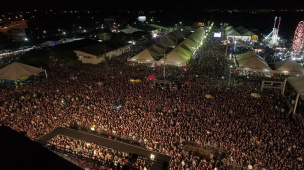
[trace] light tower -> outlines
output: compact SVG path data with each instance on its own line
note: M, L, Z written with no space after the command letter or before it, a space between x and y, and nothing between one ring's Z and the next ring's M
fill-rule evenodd
M279 17L278 25L276 28L277 20L277 15L274 20L274 24L272 32L265 37L265 40L268 46L273 47L278 45L279 35L278 37L279 30L281 19L281 17Z

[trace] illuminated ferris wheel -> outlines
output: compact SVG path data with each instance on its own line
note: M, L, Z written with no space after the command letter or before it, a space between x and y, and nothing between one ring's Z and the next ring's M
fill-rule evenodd
M300 21L298 25L297 26L294 36L293 43L293 53L297 54L301 52L300 51L303 49L304 41L304 21Z

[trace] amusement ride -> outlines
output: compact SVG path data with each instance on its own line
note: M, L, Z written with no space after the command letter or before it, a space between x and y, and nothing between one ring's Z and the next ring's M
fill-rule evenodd
M289 50L285 55L285 57L290 57L294 60L302 61L304 58L303 56L304 54L304 21L300 21L297 26L294 35L292 47Z
M278 35L280 26L281 18L282 17L279 17L278 24L277 26L277 17L278 19L277 15L274 20L274 25L272 30L271 33L268 34L265 38L265 42L268 47L272 48L279 45L279 41L280 39Z

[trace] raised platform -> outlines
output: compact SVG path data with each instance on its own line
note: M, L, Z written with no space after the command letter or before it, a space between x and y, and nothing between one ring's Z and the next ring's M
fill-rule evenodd
M169 164L171 160L171 157L157 152L152 151L139 147L128 144L110 139L102 137L102 136L95 135L88 132L85 132L77 130L70 129L68 128L59 127L42 137L42 138L38 141L46 144L49 140L58 135L62 135L70 137L99 145L110 148L120 151L139 155L150 158L152 154L155 156L153 166L152 164L151 170L157 169L160 170L169 169Z

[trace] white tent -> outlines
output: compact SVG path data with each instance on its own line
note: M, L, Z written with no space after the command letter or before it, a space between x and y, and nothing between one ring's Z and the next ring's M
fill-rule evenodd
M170 48L176 46L176 42L173 40L169 38L166 39L158 44L165 48Z
M28 65L17 62L15 62L5 67L0 70L0 78L2 79L15 80L15 84L17 88L17 80L22 78L28 76L32 75L37 74L44 71L47 78L47 75L46 70L39 68L38 68Z
M189 39L193 41L197 44L198 44L201 42L202 38L199 36L197 35L199 34L192 34L186 39ZM197 46L198 46L199 45L197 45Z
M133 57L128 59L127 61L135 62L144 63L155 63L158 61L155 61L154 57L162 57L162 55L158 54L147 49L144 50L138 54Z
M178 46L185 49L193 53L195 49L194 47L190 47L183 43L182 43Z
M165 64L168 65L175 65L177 66L186 65L190 58L191 58L192 54L193 53L189 51L179 46L180 47L177 47L169 53L166 55L165 60ZM159 62L164 63L164 58Z
M289 73L294 74L299 74L304 75L304 67L302 66L298 63L290 58L287 59L283 61L280 61L276 63L273 64L273 69L276 70L274 71L278 73L291 74Z
M231 26L226 29L226 34L228 37L231 36L241 36L241 34L237 31Z
M187 49L183 48L180 46L179 46L175 48L174 51L182 55L185 55L186 59L189 60L191 58L192 52L188 51Z
M294 105L293 114L295 114L297 108L299 97L301 97L304 101L304 77L302 76L298 77L289 77L285 80L285 84L284 86L286 85L286 81L288 81L291 85L297 92L297 95L296 100ZM283 93L284 95L284 92Z
M187 39L181 43L186 45L186 46L195 50L198 46L195 42L190 39Z
M120 31L127 34L131 34L135 32L142 31L142 30L135 28L130 28L121 30Z
M231 26L227 28L226 29L226 35L228 39L233 38L231 39L235 40L250 41L251 40L251 36L255 34L253 33L249 30L243 27L238 27L238 29L236 29Z
M187 35L183 34L183 32L178 31L173 33L172 32L171 37L175 39L175 38L179 39L183 39L187 37L185 36Z
M298 76L300 77L288 77L287 80L297 92L302 97L300 98L304 99L304 77L302 76Z
M178 66L185 65L187 64L187 60L183 58L184 57L180 54L174 51L170 52L166 57L165 62L166 65L174 65ZM163 64L164 62L163 58L160 62Z
M159 47L159 46L154 45L148 48L149 50L157 53L162 54L164 53L164 48Z
M45 71L44 69L38 68L28 65L17 62L15 62L5 67L0 70L0 78L4 79L13 80L17 80L24 77L40 73L41 72Z
M199 28L194 32L202 36L206 35L205 34L205 32L203 28L201 27Z
M256 34L242 26L240 26L234 29L236 30L243 36L252 36Z
M195 32L191 35L194 35L200 38L201 40L203 37L203 35L202 35L197 32Z
M259 56L253 52L251 51L247 52L242 54L236 55L236 58L238 66L236 69L237 70L257 71L260 72L268 72L272 70L264 59Z

